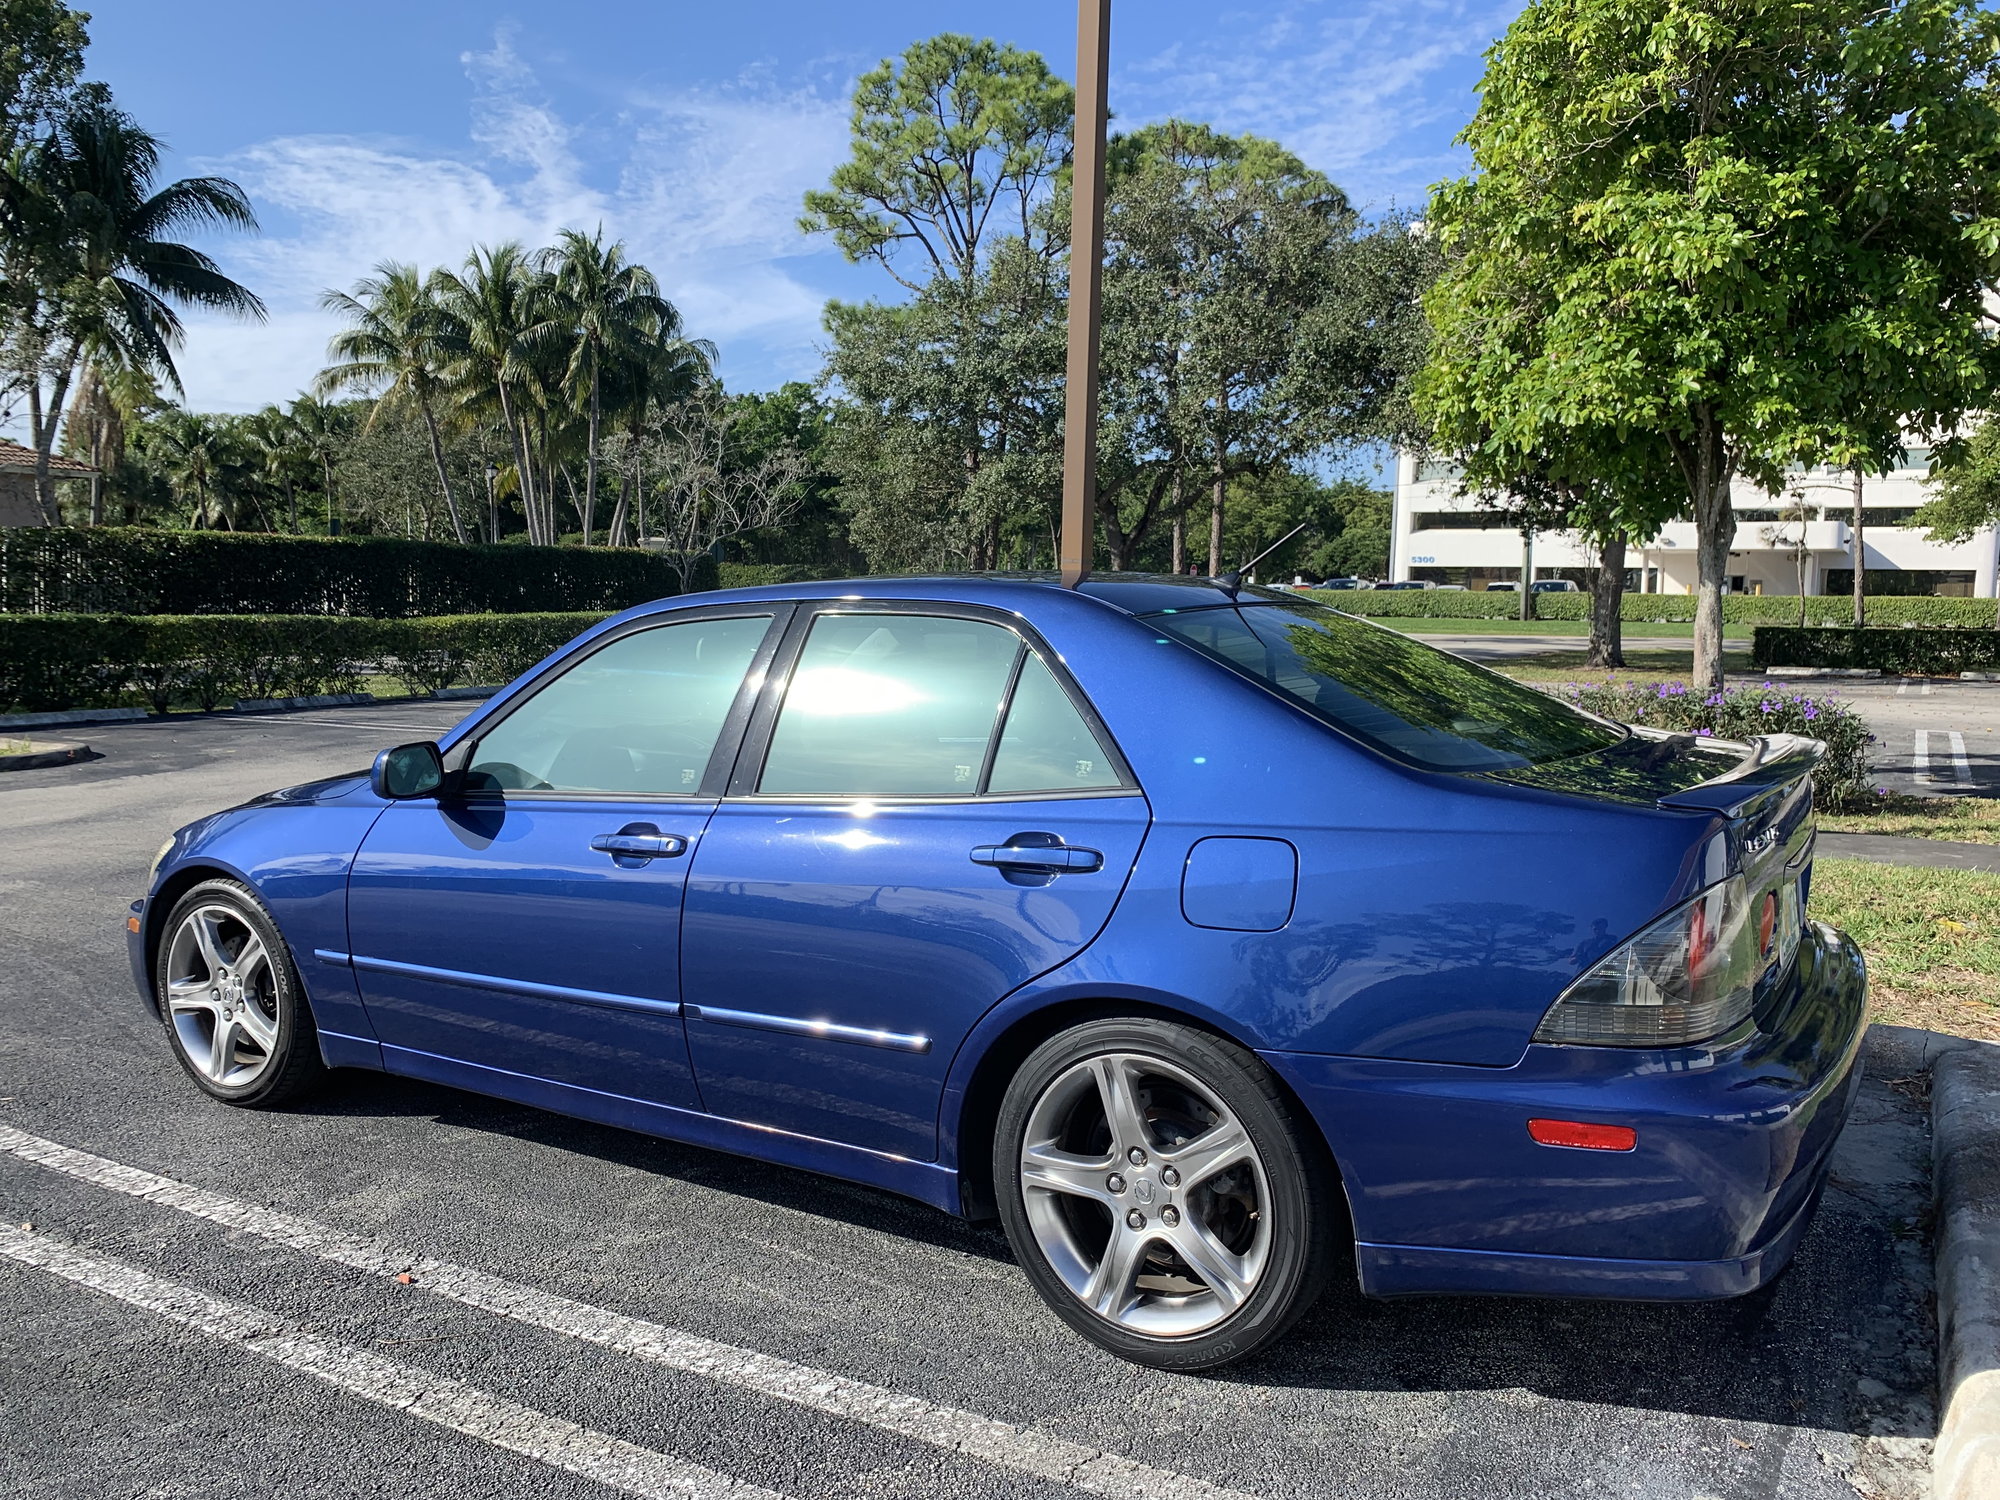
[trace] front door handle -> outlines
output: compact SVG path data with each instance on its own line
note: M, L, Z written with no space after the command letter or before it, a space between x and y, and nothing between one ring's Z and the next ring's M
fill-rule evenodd
M1040 846L1011 844L974 847L970 855L973 862L1006 870L1018 870L1033 873L1085 873L1100 870L1104 862L1101 850L1061 845Z
M655 858L678 856L684 853L687 847L686 840L679 836L661 833L657 826L649 823L632 823L615 833L597 835L590 840L591 850L611 854L615 863L627 868L642 865Z

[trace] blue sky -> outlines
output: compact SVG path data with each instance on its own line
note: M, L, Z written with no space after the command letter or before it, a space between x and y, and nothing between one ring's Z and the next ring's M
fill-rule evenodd
M295 395L320 365L330 324L315 304L324 287L348 285L385 257L430 265L461 260L472 243L514 237L541 244L563 225L603 226L657 273L693 331L722 345L724 380L735 390L761 389L815 373L824 300L895 294L887 276L795 231L800 196L845 156L847 104L854 76L923 35L958 29L1041 50L1066 77L1074 70L1072 0L802 3L798 0L584 0L536 9L416 0L296 4L249 0L81 0L92 13L89 70L171 148L170 173L223 172L249 190L265 232L210 244L228 268L267 300L272 319L261 327L195 319L182 365L191 405L243 410ZM1276 137L1372 209L1419 206L1430 184L1463 168L1450 142L1472 110L1481 53L1519 7L1513 0L1277 0L1251 5L1124 0L1114 4L1111 105L1120 125L1177 115Z

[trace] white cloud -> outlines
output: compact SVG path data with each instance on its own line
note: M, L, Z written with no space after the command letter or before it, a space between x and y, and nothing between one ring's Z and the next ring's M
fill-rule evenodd
M1119 111L1128 119L1152 119L1171 114L1271 136L1332 177L1361 205L1419 207L1430 184L1465 169L1461 155L1443 144L1469 116L1479 57L1518 12L1517 0L1366 0L1331 7L1326 0L1293 0L1275 11L1218 16L1216 31L1229 37L1194 50L1178 46L1119 70L1112 87ZM1440 87L1441 75L1463 75L1463 85Z
M330 136L277 137L202 167L242 182L267 224L261 237L221 240L210 247L228 270L264 297L273 315L264 326L193 316L181 367L191 404L208 409L246 409L295 395L319 369L335 322L316 307L325 288L349 286L386 258L428 267L460 263L474 244L511 239L543 245L562 227L602 228L656 273L692 332L723 344L725 379L746 388L809 375L817 365L813 347L825 294L802 278L801 258L832 256L831 246L801 239L794 225L804 190L823 183L847 148L844 104L816 93L748 83L722 91L637 97L624 102L616 128L591 133L560 116L503 30L491 50L464 55L472 91L468 148L454 155L391 140Z

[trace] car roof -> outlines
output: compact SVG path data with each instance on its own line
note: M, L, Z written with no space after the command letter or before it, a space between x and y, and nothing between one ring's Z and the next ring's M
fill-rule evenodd
M1024 572L878 576L709 591L660 601L665 606L734 601L838 598L900 600L913 599L1023 607L1053 592L1067 593L1056 574ZM1202 577L1153 574L1095 574L1074 591L1131 615L1231 604L1243 599L1293 600L1298 596L1246 585L1233 592L1215 580Z

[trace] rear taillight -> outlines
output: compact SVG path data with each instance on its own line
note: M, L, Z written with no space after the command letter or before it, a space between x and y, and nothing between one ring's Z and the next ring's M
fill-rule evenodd
M1715 885L1651 925L1586 972L1551 1007L1535 1033L1536 1042L1661 1047L1691 1044L1732 1030L1750 1016L1760 980L1790 962L1796 947L1798 900L1796 889L1751 894L1740 876Z

